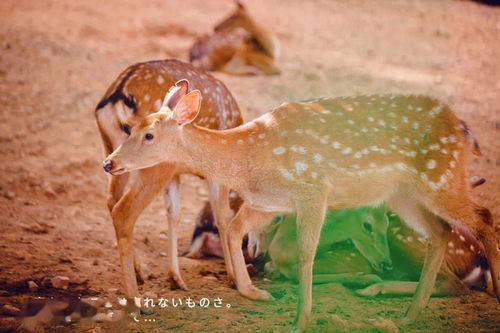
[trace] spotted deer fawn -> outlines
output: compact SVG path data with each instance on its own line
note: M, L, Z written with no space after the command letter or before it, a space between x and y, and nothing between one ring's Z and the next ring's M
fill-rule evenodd
M449 108L428 97L393 95L318 99L305 102L285 103L256 119L234 129L216 131L190 124L198 117L201 101L201 92L194 90L180 99L172 111L168 106L168 99L158 113L146 117L127 140L104 161L114 166L109 171L115 174L148 167L167 161L182 163L232 189L242 197L244 203L230 224L228 240L237 288L241 294L254 299L271 299L270 294L253 286L247 271L241 249L243 235L266 224L278 213L296 213L300 268L300 290L297 316L293 328L301 331L306 327L311 314L312 300L312 266L326 210L378 205L384 202L415 230L429 241L421 277L412 303L400 325L413 321L428 302L449 241L450 224L468 227L484 243L486 256L491 266L496 295L500 300L499 279L500 257L497 247L492 216L488 210L472 202L466 174L466 157L469 150L470 132Z
M471 289L478 289L493 294L490 266L484 255L484 251L481 244L468 230L452 225L451 234L448 242L443 264L438 274L438 280L432 294L440 296L447 295L466 294ZM420 272L425 256L425 239L406 226L396 215L392 214L389 218L391 222L387 237L393 264L393 269L380 275L384 281L377 282L367 288L357 291L358 295L372 297L378 295L410 295L415 293Z
M190 62L195 66L202 69L212 71L220 71L237 75L262 74L271 75L280 73L279 69L274 62L278 56L279 50L278 40L269 32L258 24L251 18L243 5L238 1L236 1L237 7L236 11L229 17L216 26L213 34L203 36L197 39L190 51Z
M231 94L222 82L188 64L175 60L163 60L135 64L125 69L111 85L97 106L95 114L106 156L126 141L135 126L140 123L150 114L156 112L160 109L166 92L175 82L188 77L194 87L200 89L204 98L196 125L218 130L226 129L240 125L242 120L239 108ZM196 171L166 160L165 162L128 174L110 176L109 185L108 207L112 217L117 239L126 296L138 296L137 282L134 269L141 280L140 265L134 255L131 241L134 225L138 217L151 201L161 190L166 189L165 202L168 220L168 246L167 271L172 282L183 289L188 289L180 274L177 256L177 243L176 226L180 218L179 195L179 174ZM228 209L227 198L227 190L222 186L217 185L212 178L208 176L210 202L223 239L225 238L225 221ZM185 80L170 91L169 106L173 108L178 100L189 89ZM104 164L104 169L112 169L113 164ZM232 265L228 264L228 273L231 278ZM226 263L230 260L227 254ZM228 249L223 243L223 248Z

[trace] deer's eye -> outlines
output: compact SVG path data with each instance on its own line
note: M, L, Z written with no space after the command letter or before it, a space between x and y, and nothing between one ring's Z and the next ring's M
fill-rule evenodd
M122 130L128 135L132 134L131 133L131 127L127 124L123 124L122 126Z
M372 232L372 225L369 223L365 221L364 223L363 221L363 228L370 233Z
M151 141L149 140L152 140L154 137L154 135L150 133L145 134L145 138L144 136L145 140Z

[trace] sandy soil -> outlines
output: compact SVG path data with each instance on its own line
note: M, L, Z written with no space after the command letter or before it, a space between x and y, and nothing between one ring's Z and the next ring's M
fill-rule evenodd
M25 280L40 280L58 275L68 276L73 281L65 295L92 294L101 297L117 294L120 278L113 228L105 206L105 175L100 166L102 152L93 114L96 103L120 71L133 62L174 57L186 60L189 48L195 39L232 10L232 1L169 1L151 0L146 3L128 0L89 1L3 0L0 5L0 230L0 303L19 305L28 296L49 296L61 293L47 288L31 293L20 287ZM320 0L298 1L247 0L250 13L277 33L282 45L281 75L272 77L239 77L216 74L232 90L248 121L286 100L380 92L419 93L431 95L451 104L461 118L468 122L482 147L483 156L471 159L470 171L488 179L487 183L476 190L477 201L491 209L500 221L500 61L500 10L468 1L434 0L413 1L367 0L340 1ZM183 275L191 291L170 291L165 277L166 226L162 200L157 199L137 222L135 237L137 250L152 276L141 288L143 292L165 297L221 297L231 308L168 308L140 318L140 323L129 323L127 330L134 332L187 331L287 331L295 315L296 287L283 283L258 280L257 284L271 291L277 300L267 305L246 300L229 287L221 260L180 260ZM314 287L313 331L391 331L390 322L370 321L381 317L395 320L409 304L411 298L361 299L350 290L333 284ZM468 296L432 299L417 323L408 328L406 332L500 332L500 310L497 301L482 293L474 292ZM204 183L195 177L187 176L183 178L180 250L187 247L194 218L206 197ZM81 331L78 325L50 327L47 331ZM84 331L102 331L103 323Z

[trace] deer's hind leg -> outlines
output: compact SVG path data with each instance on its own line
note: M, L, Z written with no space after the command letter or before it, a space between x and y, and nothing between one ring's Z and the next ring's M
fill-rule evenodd
M409 196L400 193L392 198L388 203L390 208L416 231L428 239L427 251L418 285L412 302L405 316L400 322L403 325L413 322L421 311L427 304L435 286L436 278L443 261L449 236L451 231L449 225Z

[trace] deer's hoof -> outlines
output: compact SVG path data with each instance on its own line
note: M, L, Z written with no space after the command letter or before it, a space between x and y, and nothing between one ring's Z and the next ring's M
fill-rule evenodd
M168 275L170 283L170 286L171 290L180 289L187 291L189 290L186 283L185 283L179 273L169 272Z
M414 322L413 321L407 316L405 316L396 320L396 325L401 328L409 325Z
M359 296L366 297L374 297L378 295L381 292L379 284L374 284L370 286L363 289L359 289L354 292Z
M274 300L273 296L271 294L264 290L262 290L254 286L250 286L247 291L241 292L242 295L248 298L253 300L268 301Z

